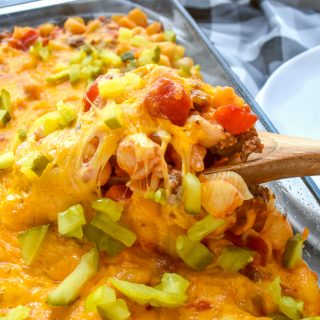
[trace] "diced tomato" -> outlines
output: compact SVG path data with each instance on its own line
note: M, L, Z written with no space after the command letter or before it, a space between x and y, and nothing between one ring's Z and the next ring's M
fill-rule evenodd
M172 123L176 125L183 126L189 115L189 112L192 106L192 102L189 96L185 91L182 85L171 80L163 78L158 80L150 91L149 91L144 100L144 106L152 116L157 117L163 117L169 119Z
M42 37L42 44L43 46L47 46L50 39L49 37Z
M122 185L117 185L111 186L108 190L105 195L105 197L109 198L115 201L119 201L127 199L130 199L132 195L132 191L127 187L125 185L121 184Z
M31 29L24 33L20 40L23 42L26 47L28 47L32 45L37 39L39 37L39 33L38 31L34 29Z
M29 47L37 40L39 36L39 32L37 30L33 29L30 29L24 33L19 39L13 38L12 37L9 41L9 44L13 47L17 49L24 50L28 50Z
M84 106L84 112L86 112L91 109L91 104L94 103L95 99L97 98L99 94L98 83L96 82L94 82L89 88L86 93L83 100Z
M226 106L218 107L214 114L214 119L220 124L229 132L233 134L239 134L248 130L254 125L257 120L257 116L250 113L250 109L247 107L238 107L231 105Z

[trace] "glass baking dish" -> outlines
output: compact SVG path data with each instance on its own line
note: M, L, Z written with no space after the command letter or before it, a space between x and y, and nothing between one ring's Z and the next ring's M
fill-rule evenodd
M67 16L79 15L87 19L103 15L108 17L115 13L126 13L134 7L139 6L148 13L150 19L160 20L167 29L172 29L177 33L178 41L186 47L187 54L202 66L202 72L206 81L213 85L228 85L234 87L238 93L244 98L261 120L258 124L259 130L265 130L273 132L278 132L266 116L214 46L205 36L183 7L178 0L163 0L159 1L143 0L126 1L115 0L41 0L8 7L0 8L0 30L10 29L15 25L36 25L46 22L62 23ZM320 275L320 265L319 261L320 253L320 207L320 191L310 178L297 178L279 181L268 184L276 196L278 208L287 215L294 229L301 232L304 227L308 227L310 232L305 251L305 258L312 269Z

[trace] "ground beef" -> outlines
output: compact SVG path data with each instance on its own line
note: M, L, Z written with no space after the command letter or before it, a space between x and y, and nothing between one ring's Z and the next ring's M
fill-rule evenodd
M222 141L217 145L210 149L211 154L220 156L221 157L229 157L238 153L242 162L246 161L251 153L261 153L263 149L263 145L260 140L258 136L257 132L255 128L251 128L251 129L245 132L238 135L228 135L226 139Z
M253 229L258 232L263 228L266 219L268 214L267 209L267 205L272 196L269 189L265 187L258 185L250 186L249 185L249 189L254 198L244 201L242 205L238 209L237 207L236 213L238 218L245 217L248 210L254 209L259 217L256 221Z
M269 189L260 185L252 185L254 186L249 186L249 189L254 198L255 199L259 199L257 198L264 200L265 204L266 203L270 200L272 196Z
M182 176L181 172L175 169L170 169L169 172L169 182L172 194L178 194L181 188L182 182Z
M191 92L191 98L193 105L194 109L200 112L204 112L207 108L209 108L212 102L210 101L212 100L211 96L201 90L195 89L194 88Z
M83 45L84 45L85 41L84 43L85 38L81 35L74 35L76 36L72 36L68 38L68 44L72 47L77 48Z
M244 201L242 206L240 206L237 210L237 215L241 212L246 212L251 209L255 209L257 211L265 211L267 208L267 204L271 197L271 195L269 189L259 185L254 185L256 186L249 186L249 189L253 197L252 199Z

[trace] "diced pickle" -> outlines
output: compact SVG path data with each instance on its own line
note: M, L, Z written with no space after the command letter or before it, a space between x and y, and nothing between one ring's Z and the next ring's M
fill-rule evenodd
M49 294L47 301L48 304L54 306L65 306L69 305L77 299L84 284L97 273L99 265L99 255L96 249L94 248L82 256L80 262L74 270Z
M42 137L44 137L55 131L59 129L59 123L61 119L59 112L55 111L46 114L39 118L35 121L35 125L38 129L38 134Z
M103 114L103 120L106 125L111 129L117 129L122 127L123 125L123 117L122 112L119 105L114 104L110 104L104 109Z
M116 295L114 289L111 288L105 285L102 285L89 294L85 302L85 311L88 312L97 312L97 305L108 304L116 301Z
M223 250L221 255L218 260L218 264L225 270L231 272L237 272L242 269L249 263L253 261L253 253L252 251L248 249L235 246L228 246L223 249Z
M108 254L107 255L111 257L116 255L120 252L126 248L126 246L120 242L120 241L113 238L98 228L92 225L93 224L87 224L89 225L84 226L84 234L88 241L92 242L96 245L99 250L100 251L104 251Z
M174 31L170 30L165 30L164 33L165 40L172 42L176 42L176 35Z
M69 75L69 69L65 69L48 77L46 79L49 83L53 83L64 80L68 79Z
M7 90L3 89L1 91L0 108L0 109L8 111L9 115L10 114L12 113L11 98L10 94Z
M117 77L117 78L101 80L98 84L99 92L102 97L111 98L115 98L123 94L126 89L127 84L123 77Z
M155 47L155 48L143 50L141 54L138 59L138 64L141 66L148 64L155 64L159 62L161 52L159 47Z
M21 253L24 260L27 265L31 265L37 255L39 250L48 230L49 226L50 225L41 225L43 226L38 226L19 233L18 238L21 250Z
M27 130L23 129L18 129L17 132L19 139L23 140L22 141L26 139L27 135Z
M125 28L120 28L119 31L119 41L129 41L133 36L133 31L129 29Z
M197 241L192 241L186 236L179 236L176 242L176 249L178 254L183 261L191 268L197 271L201 271L205 269L212 261L213 257L212 253L201 243Z
M144 284L134 283L127 281L120 280L116 278L111 278L109 279L112 285L119 291L127 297L142 305L149 304L156 307L164 307L173 308L181 306L187 299L186 291L189 285L189 281L178 274L174 273L164 273L159 284L155 287L151 287Z
M24 320L29 318L30 312L30 308L23 306L22 307L21 305L11 309L10 310L5 316L0 316L0 320Z
M119 220L124 209L123 205L111 199L107 198L100 198L102 199L98 199L93 202L92 203L92 208L98 212L103 213L109 216L113 221L117 221Z
M63 127L70 125L77 117L77 113L75 108L73 105L65 103L61 101L60 100L57 104L57 110L60 115L60 119L59 124Z
M80 65L78 64L74 64L70 66L69 73L69 78L71 83L73 83L79 80L81 75L80 72Z
M31 46L29 50L30 54L37 58L39 58L44 61L46 61L48 60L50 55L50 51L48 46L43 47L43 45L41 41L37 41L34 45Z
M163 188L159 188L154 194L154 201L159 203L162 204L162 205L166 203L167 199L166 192Z
M132 246L133 244L136 240L136 235L128 229L115 222L110 218L106 215L100 214L98 214L91 222L92 225L98 228L115 239L119 240L120 241L125 245L128 247Z
M11 117L8 111L6 110L0 110L0 127L5 127L5 126L11 119Z
M199 179L194 175L190 173L187 173L183 178L183 198L185 211L190 214L199 214L201 209L201 185Z
M99 314L102 318L104 320L125 320L129 318L131 314L130 313L127 307L126 302L122 299L117 299L116 301L106 304L102 304L97 306L97 309Z
M304 240L301 234L297 233L294 237L288 240L285 249L283 256L283 265L287 268L294 268L302 259L303 244Z
M32 179L38 177L40 177L46 168L50 161L47 157L40 153L34 153L26 156L19 161L19 162L21 166L20 170L27 178Z
M0 170L4 169L8 169L8 168L12 167L12 166L14 162L14 156L13 152L9 151L0 155Z
M61 235L68 236L72 236L78 238L82 238L82 231L81 226L85 224L86 222L83 207L79 204L78 204L69 208L65 211L58 214L58 230Z
M194 224L188 231L188 238L191 240L196 241L200 241L212 232L224 225L226 221L223 219L216 219L210 215L207 215L206 217L199 221Z
M99 54L99 56L105 65L106 64L107 66L120 67L122 63L122 62L121 58L115 53L109 50L102 50Z
M134 60L135 59L133 51L129 51L125 52L125 53L121 55L121 60L124 61Z

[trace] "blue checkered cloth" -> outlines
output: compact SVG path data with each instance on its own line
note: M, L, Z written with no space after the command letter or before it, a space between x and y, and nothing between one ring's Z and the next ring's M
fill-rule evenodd
M183 4L205 32L209 38L226 59L232 68L253 95L255 95L269 77L281 64L304 51L320 44L320 0L314 0L260 0L251 1L247 0L182 0Z

